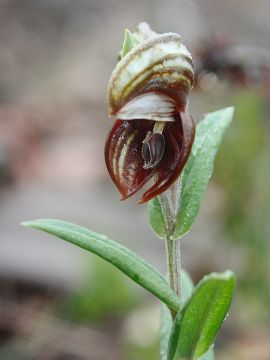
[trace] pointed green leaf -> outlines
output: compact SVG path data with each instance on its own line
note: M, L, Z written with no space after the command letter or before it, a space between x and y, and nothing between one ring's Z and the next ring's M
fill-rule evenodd
M210 348L205 354L198 358L200 359L197 360L213 360L215 359L214 352L213 348Z
M196 128L196 134L190 157L184 169L182 176L182 188L180 200L180 208L176 224L176 228L172 238L176 239L182 236L191 229L197 215L206 186L212 173L216 154L221 143L224 132L232 120L233 114L233 107L228 107L212 113L207 114L203 120L201 120ZM166 239L166 231L164 217L157 197L149 202L149 221L154 232L162 239Z
M167 360L168 346L171 331L173 322L172 319L171 313L167 306L164 304L162 304L161 313L160 334L159 333L160 339L160 360Z
M35 228L51 234L89 251L94 253L114 265L134 281L152 293L171 308L178 311L179 307L179 299L169 286L165 278L160 273L144 260L127 248L108 238L104 235L96 233L87 229L64 221L49 219L38 219L32 221L24 222L23 225Z
M231 106L212 113L207 114L203 120L197 125L195 140L192 149L191 155L185 167L182 178L181 205L177 220L176 227L173 237L175 239L179 238L191 229L197 215L205 189L213 171L215 157L222 140L223 135L232 120L234 110Z
M155 198L148 202L148 215L150 224L155 234L162 239L166 239L166 230L164 218L162 210L157 196Z
M203 355L211 358L211 352L207 353L213 344L219 329L228 312L230 306L235 285L235 279L234 275L230 270L220 274L214 273L204 277L195 288L191 297L182 310L177 315L174 323L169 342L168 360L193 360L200 359Z
M137 38L137 36L132 33L127 29L125 31L125 36L123 45L121 53L121 58L122 58L134 47L139 44L139 42Z
M168 348L169 339L172 327L173 322L172 320L171 313L167 306L163 304L162 307L161 316L160 339L160 359L163 360L167 360ZM188 273L184 270L182 270L181 273L182 291L182 295L181 299L184 305L187 302L191 295L194 287L193 283ZM199 359L202 360L208 360L207 358L203 359ZM211 360L210 358L208 359Z

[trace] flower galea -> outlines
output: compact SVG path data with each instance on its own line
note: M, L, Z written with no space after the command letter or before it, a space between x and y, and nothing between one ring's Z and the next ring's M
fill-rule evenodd
M144 203L168 189L180 175L189 157L195 134L195 125L188 111L188 97L194 81L194 71L191 54L187 50L178 34L170 33L159 35L152 32L149 36L143 39L135 46L117 63L110 80L108 90L109 114L115 121L106 141L105 148L105 159L110 176L122 195L122 201L134 194L152 179L153 182L148 190L144 193L139 202Z

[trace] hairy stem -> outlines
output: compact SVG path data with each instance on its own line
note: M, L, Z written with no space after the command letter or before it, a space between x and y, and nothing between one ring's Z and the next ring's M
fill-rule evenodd
M171 287L180 298L181 296L181 259L180 246L181 244L180 239L176 240L172 240L168 238L166 241L167 251L167 265L169 278L169 282Z
M163 214L165 222L167 235L166 242L167 266L169 281L171 287L179 297L181 302L181 264L180 239L176 240L172 240L172 235L174 231L176 223L176 219L179 209L180 201L181 181L180 177L168 190L159 196L159 200ZM171 311L174 318L176 314L174 311Z

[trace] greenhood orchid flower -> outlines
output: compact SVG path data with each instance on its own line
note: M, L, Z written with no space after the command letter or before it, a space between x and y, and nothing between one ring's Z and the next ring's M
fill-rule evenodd
M188 97L194 81L194 70L191 55L183 44L180 35L170 33L159 35L151 32L151 35L132 48L117 64L112 74L108 88L109 116L113 118L115 122L107 138L105 146L105 157L107 168L112 179L122 195L123 200L133 195L153 178L153 183L140 199L139 203L144 203L168 189L180 175L189 157L195 134L195 126L188 110Z

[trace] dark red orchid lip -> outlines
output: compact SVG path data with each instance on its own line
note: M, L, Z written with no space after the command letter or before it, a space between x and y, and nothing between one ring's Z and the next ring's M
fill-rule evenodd
M186 111L175 115L175 121L166 123L162 134L165 141L164 150L161 157L149 167L145 166L145 159L142 152L143 145L148 133L152 132L155 122L147 120L134 120L128 121L116 120L107 138L105 146L105 159L107 168L112 179L122 195L121 201L133 195L141 189L150 179L154 178L154 184L144 193L139 202L141 204L150 200L168 189L180 175L186 163L190 153L194 138L195 132L195 126L192 118Z

